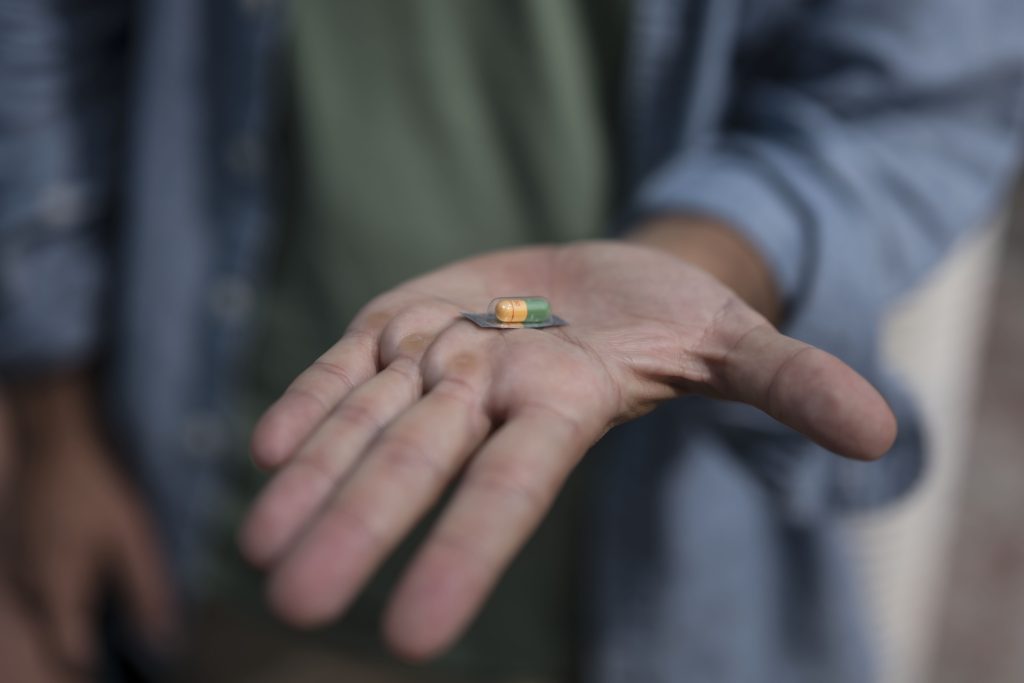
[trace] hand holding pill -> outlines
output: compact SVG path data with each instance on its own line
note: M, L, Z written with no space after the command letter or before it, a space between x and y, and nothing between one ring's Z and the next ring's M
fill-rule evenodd
M653 248L607 241L501 251L465 260L401 285L368 304L336 345L310 366L266 413L252 436L255 461L277 472L252 508L239 542L250 561L270 569L269 598L278 615L296 625L319 625L341 615L379 565L457 478L459 483L393 596L385 621L386 638L399 653L411 658L432 657L452 643L474 615L495 582L544 515L566 478L591 446L612 426L646 413L662 401L694 393L750 403L840 454L865 459L880 457L893 441L894 421L884 401L866 381L833 356L783 335L714 276ZM461 317L463 312L479 312L492 300L490 315L503 324L525 324L557 313L571 324L543 329L483 329Z

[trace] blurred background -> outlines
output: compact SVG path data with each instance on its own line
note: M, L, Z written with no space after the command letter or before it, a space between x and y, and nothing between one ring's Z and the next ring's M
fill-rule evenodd
M940 683L971 681L1006 683L1024 681L1024 553L1024 337L1024 215L1020 200L998 262L998 275L984 349L968 449L949 553L948 588L941 596L928 680Z
M981 681L987 683L1010 683L1024 680L1024 506L1024 338L1024 217L1018 192L1017 206L1008 210L1008 219L978 230L896 308L888 327L885 348L897 372L916 395L932 447L929 470L912 493L896 504L851 520L859 569L870 601L875 646L883 655L883 681L894 683Z

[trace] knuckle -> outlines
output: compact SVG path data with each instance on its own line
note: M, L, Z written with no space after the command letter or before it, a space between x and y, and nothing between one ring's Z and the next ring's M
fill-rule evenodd
M461 406L475 412L479 408L482 396L482 392L476 383L467 377L452 375L444 378L431 388L431 393L452 401Z
M381 336L380 356L383 364L389 364L402 357L412 358L417 360L423 355L435 335L428 331L436 327L434 320L438 312L431 306L421 303L408 306L396 313L384 329Z
M801 361L809 355L814 356L815 352L822 353L817 349L810 346L803 346L790 353L773 371L764 390L763 402L765 407L770 414L778 415L786 404L787 382L791 387L794 383L806 388L811 385L804 376L799 382L792 382L791 374ZM822 392L815 397L825 405L819 406L826 411L833 408L842 402L839 392L833 390Z
M350 502L336 506L333 513L336 518L348 532L363 540L366 544L375 547L383 547L388 545L388 535L386 521L379 512L374 512L375 508Z
M589 427L590 422L566 407L559 407L550 402L542 403L535 401L526 401L520 408L520 414L525 415L534 414L557 422L569 433L570 439L573 443L584 442L592 440L592 431ZM574 403L578 405L586 405L588 397L582 397ZM594 415L600 414L601 411L594 410Z
M394 318L394 311L382 307L383 303L378 301L379 297L365 306L357 315L346 331L346 336L353 336L374 339L377 333L384 328Z
M401 376L415 387L415 393L418 394L422 383L422 376L418 362L416 360L406 357L398 357L391 362L388 366L389 370Z
M547 507L552 496L551 491L540 482L531 470L520 463L493 464L471 475L466 483L481 491L484 495L520 503L524 507L531 509L541 509Z
M311 367L315 371L328 379L332 382L340 382L345 388L350 390L354 388L357 383L351 372L344 367L330 360L324 356L322 356L314 361Z
M383 428L385 422L371 407L356 401L346 401L330 413L331 418L339 423L341 427L346 429L351 428L362 430L371 430L375 432Z
M447 481L449 474L448 468L426 449L420 440L405 436L391 435L382 446L383 449L379 455L383 467L392 475L412 481L425 482L432 487L442 485Z
M295 460L292 467L304 470L308 473L315 479L320 481L326 485L333 485L336 474L336 468L333 464L333 459L329 450L325 448L318 448L308 452L302 457Z
M418 332L413 332L403 337L398 341L397 350L400 357L417 358L421 357L423 353L430 341L429 335Z
M481 545L465 535L441 528L433 536L429 541L435 550L454 557L456 566L475 568L482 575L488 575L496 572L498 568L496 560L485 553Z
M487 360L482 350L478 348L466 348L468 342L453 335L441 335L424 358L423 365L425 384L430 390L442 384L462 385L472 394L479 393L477 387L483 383L482 379L487 370Z
M284 399L281 403L290 402L301 411L308 411L312 414L317 414L329 410L331 406L322 394L311 387L303 385L301 382L297 382L287 389Z

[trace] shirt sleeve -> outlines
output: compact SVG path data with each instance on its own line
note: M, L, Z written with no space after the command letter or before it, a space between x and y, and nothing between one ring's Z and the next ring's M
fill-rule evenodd
M108 248L122 124L125 38L127 29L127 3L111 1L82 3L57 0L0 0L0 376L81 364L96 354L102 337L103 299L109 267Z
M850 325L835 325L837 318L873 330L885 308L945 253L961 234L993 216L1014 177L1020 155L1024 83L1024 4L1017 0L824 0L802 3L783 20L771 22L741 39L723 123L714 139L681 148L644 176L633 195L632 217L675 212L701 213L727 221L759 249L773 272L787 305L785 330L859 365L865 330L849 333Z

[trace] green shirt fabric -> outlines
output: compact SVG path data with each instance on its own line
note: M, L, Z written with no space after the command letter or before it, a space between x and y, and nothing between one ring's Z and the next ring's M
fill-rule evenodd
M286 199L280 241L246 395L247 412L255 414L276 398L292 378L339 338L352 316L373 296L409 278L471 254L532 242L559 242L600 236L607 228L612 180L610 85L616 76L626 0L409 0L381 2L299 0L290 4L290 37L287 61ZM575 494L571 487L500 584L466 637L433 668L495 679L501 676L566 676L572 665L574 622ZM400 549L328 639L341 645L379 653L377 619L389 590L415 547L416 537Z

